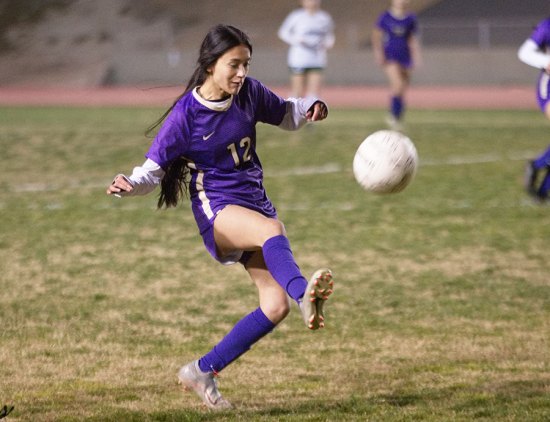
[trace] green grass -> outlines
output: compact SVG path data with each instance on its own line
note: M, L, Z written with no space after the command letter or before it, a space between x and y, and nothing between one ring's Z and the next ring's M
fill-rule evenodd
M416 145L422 162L415 180L404 192L391 196L376 196L362 191L352 178L351 163L355 149L366 135L384 126L382 110L332 110L328 120L294 134L263 125L258 126L259 152L266 174L265 184L287 229L297 259L306 275L322 264L333 268L337 289L327 309L327 329L313 333L304 328L296 308L279 327L221 375L221 391L238 409L218 414L206 412L193 394L180 392L174 377L180 365L208 351L243 315L257 306L256 290L241 267L221 267L205 252L187 203L178 209L155 211L156 196L118 200L103 193L112 176L140 164L150 141L141 134L161 113L161 109L55 108L0 108L0 142L4 167L0 174L0 293L0 403L16 406L8 421L194 421L229 420L290 421L472 421L544 421L550 419L550 261L548 254L550 207L532 203L521 189L524 160L540 152L550 142L549 124L535 111L411 111L408 115L408 133Z

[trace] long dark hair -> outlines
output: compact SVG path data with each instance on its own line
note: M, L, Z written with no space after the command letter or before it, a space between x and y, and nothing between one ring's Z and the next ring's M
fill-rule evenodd
M252 55L252 46L248 37L244 32L233 26L220 24L211 28L208 32L201 45L197 62L194 72L188 82L184 92L178 97L172 105L152 126L147 129L146 134L150 135L167 117L181 98L196 87L202 85L206 80L208 76L208 68L215 64L219 58L229 50L237 46L242 45L246 46ZM183 157L179 157L168 166L166 173L161 183L161 190L157 204L158 208L167 207L175 207L188 191L189 175L189 169L186 165L186 161Z

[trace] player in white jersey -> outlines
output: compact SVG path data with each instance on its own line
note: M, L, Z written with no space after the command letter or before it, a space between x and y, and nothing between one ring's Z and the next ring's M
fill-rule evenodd
M290 78L292 97L303 97L307 95L319 95L322 83L323 72L327 65L327 50L333 47L335 41L333 20L327 12L320 9L321 0L301 0L302 8L292 11L286 18L279 29L278 34L279 38L289 45L288 58L288 66L291 74Z

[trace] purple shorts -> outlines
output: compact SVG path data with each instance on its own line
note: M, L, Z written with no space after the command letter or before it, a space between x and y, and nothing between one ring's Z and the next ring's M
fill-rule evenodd
M412 64L410 53L408 50L400 50L387 47L384 52L385 56L385 60L389 62L395 62L399 64L405 68L411 68Z
M205 246L210 255L219 262L225 265L231 265L238 262L244 265L256 251L249 251L237 250L228 255L220 256L215 242L214 233L214 222L217 215L227 204L223 205L219 204L215 209L214 216L208 219L202 212L200 207L192 206L194 215ZM277 218L277 213L268 199L262 206L253 206L249 204L237 203L233 205L239 205L260 213L270 218Z

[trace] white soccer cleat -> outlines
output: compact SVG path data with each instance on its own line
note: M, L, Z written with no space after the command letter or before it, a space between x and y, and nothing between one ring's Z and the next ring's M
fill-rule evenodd
M396 131L403 132L404 128L403 122L394 116L390 114L386 116L385 120L387 125L390 130L394 130Z
M316 330L325 326L324 320L323 307L325 302L333 292L333 285L334 283L330 269L318 269L312 276L307 285L300 307L304 321L307 327L312 330Z
M183 385L183 388L187 390L192 389L202 400L208 408L215 410L222 410L231 409L233 406L224 398L222 396L218 389L214 372L210 372L206 373L202 372L198 364L198 359L184 366L179 371L178 376L179 384Z

